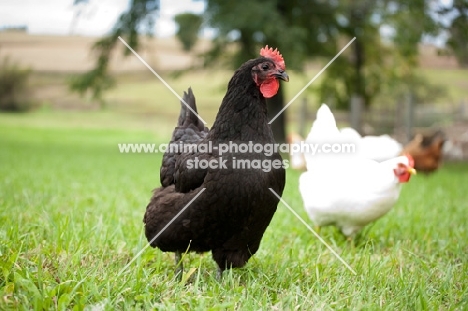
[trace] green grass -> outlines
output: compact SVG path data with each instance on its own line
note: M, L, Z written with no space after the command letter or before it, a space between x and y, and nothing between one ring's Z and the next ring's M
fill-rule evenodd
M0 115L0 310L16 309L105 310L153 309L186 310L328 310L332 309L441 310L466 310L468 306L468 204L466 191L468 164L446 164L441 170L430 176L417 175L404 187L399 201L392 211L366 230L354 249L332 228L323 228L322 235L357 272L356 276L350 273L281 203L262 241L260 250L249 262L245 268L229 271L220 283L215 278L215 265L210 255L188 254L184 260L186 271L193 270L193 282L180 284L174 280L173 256L148 247L123 273L118 274L146 244L142 219L152 188L159 186L160 156L147 154L119 154L116 143L121 142L167 142L167 130L160 131L156 123L152 128L126 127L135 123L97 114L92 114L82 122L93 126L79 126L80 114L63 115L41 113L26 115ZM310 223L303 209L298 187L299 172L288 170L284 200Z
M163 116L174 119L178 114L180 105L178 100L170 90L153 75L140 74L132 79L128 77L122 76L118 80L118 87L106 94L106 100L111 108L117 111L128 113L156 113L160 116ZM221 102L226 92L227 84L232 75L232 70L214 71L198 71L187 73L175 79L172 75L162 73L163 77L180 97L191 86L197 101L197 106L200 112L207 123L212 124L218 111ZM288 83L281 83L285 90L285 97L287 102L291 99L320 71L318 69L305 74L294 72L289 73L295 78ZM296 116L298 112L300 100L305 96L315 100L316 96L310 90L302 94L286 113Z
M445 70L437 69L429 69L425 68L423 69L419 69L421 74L428 79L429 83L436 85L441 86L446 89L446 94L447 98L443 98L438 100L438 102L451 102L458 105L462 101L467 101L468 99L467 91L468 85L468 70L464 69L443 69Z

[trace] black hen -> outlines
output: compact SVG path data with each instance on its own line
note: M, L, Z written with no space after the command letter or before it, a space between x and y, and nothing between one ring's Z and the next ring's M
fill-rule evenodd
M266 99L275 95L279 86L278 79L289 80L285 70L284 62L278 51L270 49L262 49L260 57L246 62L233 74L213 126L209 132L195 115L183 103L178 124L173 133L171 146L197 142L199 146L213 146L212 150L181 150L168 152L164 155L160 178L162 187L156 189L146 210L144 218L146 236L152 247L159 247L163 252L176 252L176 261L180 264L180 254L186 251L203 252L212 251L212 255L219 268L219 276L225 269L243 267L252 255L257 252L263 235L275 212L279 199L269 191L269 187L281 196L285 185L285 171L281 156L277 152L253 153L244 153L234 147L222 155L220 151L222 145L259 144L263 146L274 144L273 134L268 124ZM190 88L184 95L184 100L196 112L195 98ZM197 160L212 161L213 165L206 168L196 167ZM177 216L186 206L186 210Z

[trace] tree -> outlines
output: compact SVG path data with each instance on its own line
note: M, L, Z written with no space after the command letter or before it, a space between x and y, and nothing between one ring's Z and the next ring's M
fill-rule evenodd
M337 40L346 43L355 38L354 42L340 58L336 59L333 65L328 68L324 75L323 82L320 87L320 93L322 102L333 98L337 109L348 109L351 96L357 96L362 99L365 107L369 106L379 84L379 79L375 79L375 73L368 69L376 63L383 63L382 58L379 31L379 25L372 21L372 17L378 9L379 1L361 0L357 1L347 0L342 0L335 8L336 25L338 32ZM342 48L343 44L336 46L335 54Z
M460 15L454 19L449 29L450 37L447 42L448 47L450 48L457 59L459 63L462 67L468 68L468 15Z
M302 70L305 62L315 55L329 55L335 44L332 39L333 20L332 7L326 2L318 0L299 0L287 1L271 0L267 1L257 0L241 0L235 1L207 0L207 9L205 13L207 24L218 29L217 35L209 52L205 55L207 64L222 61L229 59L229 65L236 68L246 60L257 57L260 48L266 44L278 48L285 58L287 69ZM284 106L284 90L281 86L278 93L275 97L268 100L268 110L271 117L275 116ZM285 112L272 123L272 128L275 138L279 142L285 142Z
M341 0L336 9L337 22L340 34L348 41L352 38L357 37L350 49L341 57L325 72L323 82L320 88L321 100L328 100L330 96L335 100L337 108L348 109L351 96L357 96L361 98L366 108L371 106L376 97L380 94L382 86L390 84L395 86L408 85L410 81L423 82L416 74L418 63L419 44L423 36L436 33L438 28L435 22L431 16L429 0L416 0L412 1L398 0L357 0ZM383 28L390 29L393 34L383 36L381 32Z
M258 53L261 47L267 44L278 48L287 60L287 68L302 69L304 62L314 55L330 53L334 48L327 48L328 44L335 45L329 24L333 22L333 16L330 5L320 0L297 0L291 1L265 0L241 0L233 2L218 0L207 0L207 9L204 16L208 25L218 28L218 34L213 43L213 48L204 56L206 65L227 64L235 69L248 59L258 57ZM97 62L95 68L74 79L71 84L72 90L77 91L83 94L91 90L94 99L102 99L102 93L113 85L113 81L108 73L109 58L119 36L125 37L128 43L136 50L138 49L138 32L142 23L146 21L153 21L155 15L149 14L156 11L159 5L159 1L141 0L132 0L129 11L122 15L110 35L96 42L93 48L97 55ZM272 129L278 142L285 142L285 113L273 122ZM283 87L280 92L269 101L269 111L272 116L281 110L284 104Z
M105 106L102 98L103 92L113 86L115 82L109 73L109 64L111 53L114 49L119 37L123 37L126 41L134 50L138 50L140 44L139 37L140 33L153 34L155 15L159 8L159 0L132 0L130 4L129 10L121 15L116 23L110 33L99 40L93 45L92 50L96 55L96 63L93 69L72 79L70 85L71 90L83 95L89 91L92 93L92 98L101 102L101 107ZM130 51L125 47L123 55L129 55Z
M176 35L179 40L182 44L185 51L190 51L195 44L198 38L198 34L200 30L203 20L203 18L199 15L191 13L182 13L184 14L179 14L175 16L175 21L178 25L178 29Z
M227 65L235 69L248 59L257 57L261 47L267 44L278 48L284 56L288 69L301 70L306 62L314 58L332 59L351 38L356 37L356 42L325 71L320 88L321 100L328 100L334 96L338 108L348 109L350 98L356 95L363 99L365 106L369 107L381 90L381 85L387 83L400 84L399 77L403 77L402 81L411 81L417 65L418 44L424 35L437 32L437 26L431 16L430 7L431 0L342 0L334 1L312 0L240 0L236 1L206 0L206 11L203 15L205 24L218 29L210 50L203 55L205 66L220 66ZM138 34L142 22L154 20L148 14L157 10L159 2L147 0L132 0L129 12L123 14L113 31L110 35L97 42L94 48L98 53L98 60L96 68L74 81L73 88L83 93L91 87L96 98L100 98L103 91L111 86L112 81L107 79L107 69L109 56L119 35L126 36L129 43L134 49L138 48ZM198 23L191 14L178 17L180 39L183 33L183 46L187 49L193 46ZM285 142L285 112L271 124L276 141ZM268 101L270 116L276 115L284 106L284 93L281 87L279 93ZM382 39L381 30L385 26L394 30L392 35Z
M448 27L441 21L441 27L445 29L448 33L447 46L450 51L457 59L461 67L468 67L468 0L454 0L453 5L448 7L444 6L440 7L437 13L441 15L443 19L450 20Z

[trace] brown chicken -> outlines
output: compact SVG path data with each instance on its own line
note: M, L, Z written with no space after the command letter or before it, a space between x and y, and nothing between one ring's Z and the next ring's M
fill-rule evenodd
M417 171L425 173L430 173L436 171L439 167L441 163L442 159L442 148L445 141L445 134L441 131L437 131L432 134L428 135L424 135L419 132L403 149L402 154L410 154L414 159L415 165L414 167Z

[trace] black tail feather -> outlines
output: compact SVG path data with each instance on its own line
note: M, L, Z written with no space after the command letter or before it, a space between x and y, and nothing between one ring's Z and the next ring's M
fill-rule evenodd
M184 92L183 99L180 103L181 103L181 109L178 121L178 127L187 127L192 124L201 131L205 130L204 129L204 125L202 121L198 116L198 114L195 97L190 86L187 91L188 92Z
M193 144L199 142L207 136L209 130L204 125L202 121L198 116L195 97L190 87L187 92L184 92L183 99L177 125L172 134L170 145L174 144L179 145L180 142ZM174 177L175 165L177 157L182 153L182 149L175 152L170 149L164 153L162 165L160 171L160 176L161 184L165 187L174 183Z

